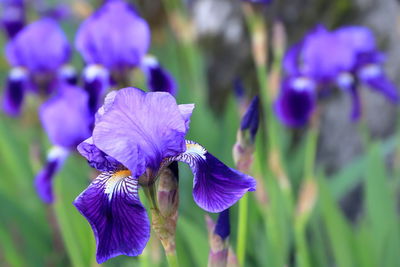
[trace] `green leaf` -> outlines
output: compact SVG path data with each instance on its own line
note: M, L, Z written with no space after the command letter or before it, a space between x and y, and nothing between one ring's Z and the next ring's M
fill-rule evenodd
M319 181L319 190L320 194L319 211L321 213L323 224L329 240L329 244L333 254L335 265L342 267L352 267L354 266L353 233L351 228L339 208L327 186L327 182L322 177Z
M394 192L390 189L384 160L379 151L378 145L374 144L371 148L368 155L368 159L365 170L365 175L366 179L365 190L366 215L369 228L372 238L374 246L374 250L378 256L376 264L382 266L395 266L399 261L399 255L395 252L400 250L399 233L398 224L399 222L396 210L396 205Z

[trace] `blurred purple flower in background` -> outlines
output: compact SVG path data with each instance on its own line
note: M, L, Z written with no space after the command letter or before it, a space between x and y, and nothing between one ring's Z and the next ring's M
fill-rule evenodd
M41 122L53 146L48 153L47 162L44 168L40 171L36 177L35 182L36 189L41 199L47 203L51 203L54 199L52 187L52 181L57 172L61 167L69 152L74 151L78 144L90 136L93 117L89 111L88 102L88 95L83 89L69 85L62 85L59 93L48 100L40 107L39 113Z
M154 92L158 91L167 92L175 96L177 90L177 86L173 78L170 73L169 73L163 68L161 66L155 57L151 56L146 56L142 61L142 65L141 67L143 71L147 78L148 88Z
M140 17L132 7L123 1L119 0L108 1L99 9L87 19L83 22L78 31L75 44L77 49L81 54L86 64L96 64L101 65L113 72L122 72L133 67L139 66L142 58L147 53L150 43L150 29L146 21Z
M393 103L399 103L399 95L396 87L388 78L383 71L384 55L377 49L374 35L368 28L360 26L349 26L340 28L334 31L328 31L324 26L318 26L304 37L302 41L294 45L286 54L284 60L284 66L287 76L282 83L281 93L276 103L276 110L281 121L290 126L301 126L307 123L313 109L314 97L321 95L321 92L337 87L350 94L353 104L351 118L356 121L361 116L361 102L359 94L359 88L361 84L366 85L380 93ZM303 93L299 94L298 79L302 80L307 79L307 83L299 87ZM303 90L306 85L307 89Z
M316 102L316 90L314 81L305 77L294 77L285 79L282 86L280 94L277 99L275 105L275 111L279 119L285 124L292 127L296 127L304 125L308 122L315 108Z
M3 0L0 1L2 9L1 17L2 25L4 31L9 39L11 39L24 27L25 23L25 5L24 0Z
M255 180L251 177L228 167L221 162L200 145L192 141L185 140L185 136L189 128L190 119L194 106L193 104L177 105L175 99L169 93L161 92L153 92L147 93L135 88L125 88L118 91L114 91L107 95L104 106L98 111L92 137L79 145L78 150L88 160L90 165L103 171L75 201L75 205L91 224L97 241L97 261L101 263L112 257L122 254L132 256L140 255L148 240L150 233L150 227L146 212L139 199L138 191L139 185L146 186L152 186L158 177L159 173L171 163L175 161L181 161L189 164L194 174L193 196L196 203L205 210L211 212L220 212L230 207L243 196L246 192L255 190Z
M76 36L75 45L90 70L84 70L84 76L85 87L89 92L93 105L93 111L97 110L100 104L105 92L109 88L110 83L107 79L111 78L121 85L126 86L130 69L137 67L142 67L147 75L149 82L149 88L152 90L158 90L174 92L176 88L171 76L164 70L160 66L155 60L147 61L143 60L149 48L151 35L149 26L146 21L139 16L133 7L121 0L111 0L105 2L98 10L82 23Z
M74 71L72 67L65 65L69 60L71 52L68 42L64 33L55 20L48 18L43 18L26 26L6 45L6 57L12 68L8 76L8 82L5 89L4 102L4 111L10 115L19 115L25 94L28 90L48 94L54 91L58 84L64 82L73 81Z

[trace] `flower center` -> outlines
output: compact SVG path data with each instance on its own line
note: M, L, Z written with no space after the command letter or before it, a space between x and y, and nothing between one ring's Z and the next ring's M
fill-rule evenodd
M109 200L111 200L116 187L120 182L122 180L127 177L132 176L131 171L127 170L119 170L112 174L112 176L107 180L105 190L104 189L105 194L109 194L108 195Z

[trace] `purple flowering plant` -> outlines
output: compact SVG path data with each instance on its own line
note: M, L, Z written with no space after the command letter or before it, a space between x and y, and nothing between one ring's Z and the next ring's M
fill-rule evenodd
M8 75L5 87L3 101L3 108L6 113L10 115L15 116L20 114L25 96L27 92L33 92L48 95L55 91L61 84L67 82L72 84L76 82L74 69L67 65L71 55L71 48L65 35L57 21L51 18L45 17L29 24L19 31L8 43L5 49L6 59L12 67Z
M47 155L47 162L41 171L36 175L35 182L35 187L38 194L42 201L49 204L53 202L55 198L53 192L53 179L61 168L68 155L72 152L76 150L76 146L81 142L90 136L93 117L90 112L88 104L88 94L81 88L65 84L59 88L59 92L42 104L39 110L39 114L40 120L44 129L47 134L52 146Z
M137 256L142 252L150 236L150 225L146 211L139 198L138 191L140 187L146 189L154 187L160 173L174 161L186 162L191 168L194 175L193 197L198 206L209 212L220 212L230 207L248 191L255 191L255 180L251 177L228 167L197 143L185 139L189 126L191 114L194 108L193 104L177 104L173 96L164 92L145 92L135 88L126 88L108 93L103 106L98 110L92 136L78 146L78 150L88 161L91 166L102 172L73 202L76 207L89 222L95 235L97 244L97 261L101 263L112 257L119 255Z
M4 0L0 2L2 10L1 19L2 27L4 32L9 39L11 39L24 27L26 18L25 17L25 5L24 0Z
M360 93L361 85L365 85L386 97L391 103L398 103L400 98L396 86L386 75L383 68L385 57L383 53L378 50L374 36L371 30L362 26L345 26L331 32L321 25L310 32L298 43L294 45L287 51L283 63L284 69L287 75L282 81L280 94L275 104L275 110L279 119L288 126L297 127L307 124L316 108L317 100L328 93L333 88L339 88L344 92L348 93L352 101L351 120L358 120L361 115L361 104Z
M153 91L163 91L175 93L176 89L176 85L171 75L164 69L154 57L146 55L149 49L151 36L150 28L146 21L140 17L134 7L121 0L111 0L106 2L82 23L78 30L75 41L75 46L77 50L81 55L86 65L83 73L84 87L89 93L91 101L91 107L93 114L99 108L106 92L115 82L119 87L128 86L131 70L137 68L141 68L147 78L148 84L148 88Z

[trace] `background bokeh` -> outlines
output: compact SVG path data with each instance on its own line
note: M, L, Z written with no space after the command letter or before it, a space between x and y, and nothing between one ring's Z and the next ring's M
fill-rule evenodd
M310 129L292 129L278 125L277 147L281 156L280 167L288 180L284 184L271 163L271 157L262 146L266 132L258 133L256 145L257 161L253 175L259 180L259 191L249 196L244 266L400 266L399 194L400 184L400 130L398 126L398 107L389 103L380 95L368 90L362 90L364 109L362 121L357 123L349 121L350 100L343 94L335 94L321 104L319 132L311 187L304 179L307 166ZM163 0L132 0L139 12L151 25L152 35L151 53L171 72L178 83L177 103L195 103L188 139L197 141L228 165L233 167L232 149L243 112L234 92L234 82L238 77L244 82L246 104L264 88L259 86L256 67L253 62L250 34L246 26L241 1L227 0ZM39 200L33 186L33 178L43 165L50 144L38 120L37 110L43 100L29 96L23 114L15 119L0 113L0 266L95 266L95 241L89 225L72 204L76 196L86 188L89 181L97 175L77 153L70 157L55 180L56 202L52 205L46 205ZM286 38L280 43L282 49L301 39L308 30L321 23L331 29L344 25L366 25L376 34L379 48L387 54L387 73L399 86L400 54L400 4L394 0L307 0L277 0L265 7L259 7L267 26L269 67L280 70L280 60L273 49L274 31L278 21L284 28ZM181 266L206 266L209 248L204 211L196 206L191 195L192 173L183 163L180 167L180 201L177 234L177 252ZM100 5L100 1L61 1L29 0L28 21L38 19L41 9L62 4L70 10L61 23L71 42L81 21ZM168 266L161 245L153 236L143 255L136 258L121 256L107 261L103 266ZM235 251L238 246L238 208L236 204L231 210L231 230L230 243ZM10 67L4 57L0 57L0 80L4 81ZM134 72L132 86L146 89L143 75ZM75 51L73 65L80 71L83 67L82 60ZM276 78L268 68L264 79ZM261 117L263 126L270 127L265 114ZM277 83L270 82L270 90L278 90ZM1 35L0 45L3 49L7 39Z

